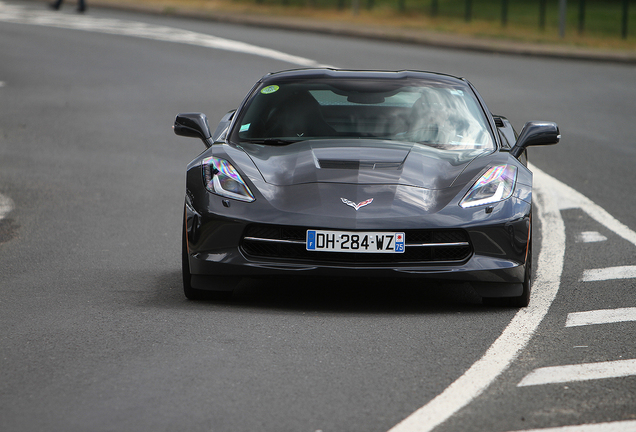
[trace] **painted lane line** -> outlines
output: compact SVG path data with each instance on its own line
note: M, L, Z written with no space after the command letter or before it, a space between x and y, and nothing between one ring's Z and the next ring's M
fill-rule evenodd
M636 232L632 230L627 226L619 221L601 207L596 204L579 192L567 185L557 180L550 177L550 184L553 189L551 191L559 205L561 210L576 208L580 208L593 219L613 232L634 245L636 245ZM531 171L535 171L537 168L529 164Z
M608 422L604 423L590 424L567 426L549 428L515 431L516 432L631 432L636 432L636 420L628 420L626 421Z
M0 194L0 220L4 219L13 209L14 207L13 201L8 197L4 195Z
M581 280L585 282L590 281L598 281L622 279L627 279L636 278L636 266L620 266L614 267L584 270Z
M144 23L114 19L99 18L83 15L72 15L43 11L28 10L22 7L9 6L0 1L0 21L15 23L88 31L109 34L135 37L153 40L185 44L254 55L306 67L329 67L310 59L285 53L271 49L200 33L164 26L153 25Z
M595 231L584 231L586 232L581 232L577 237L577 242L589 243L606 241L607 237L603 236L603 235Z
M616 267L611 267L605 268L584 270L581 281L585 282L592 281L599 281L623 279L627 279L636 278L636 266L620 266Z
M539 216L544 232L542 248L539 257L530 306L518 313L481 359L472 366L443 392L389 431L393 432L430 431L481 394L494 379L506 369L528 342L551 304L558 290L563 266L563 259L565 244L565 232L560 210L571 208L580 208L604 226L625 239L636 245L636 233L610 215L603 209L575 190L533 166L528 164L534 175L539 206ZM551 260L546 251L553 251L555 260Z
M502 333L481 358L475 363L461 376L440 394L390 430L390 432L422 432L431 430L445 421L461 408L467 405L484 391L502 372L506 370L529 341L551 305L558 291L563 267L565 248L565 228L558 206L549 192L552 182L559 182L534 167L536 200L538 204L538 216L543 230L542 245L538 258L536 274L529 306L519 311Z
M565 327L585 326L590 325L605 324L623 322L636 321L636 307L629 308L625 308L606 310L598 310L583 312L570 313L567 318Z
M547 367L536 369L525 377L517 386L518 387L563 383L613 378L617 378L636 375L636 359L624 360L595 363Z

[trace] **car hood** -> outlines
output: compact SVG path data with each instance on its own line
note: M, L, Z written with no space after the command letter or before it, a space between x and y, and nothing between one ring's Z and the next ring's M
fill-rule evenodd
M488 152L483 150L443 150L420 144L373 140L319 140L303 141L283 146L275 146L248 144L241 145L261 174L266 183L278 186L287 186L314 183L375 184L412 186L435 190L449 188L470 163L474 159Z

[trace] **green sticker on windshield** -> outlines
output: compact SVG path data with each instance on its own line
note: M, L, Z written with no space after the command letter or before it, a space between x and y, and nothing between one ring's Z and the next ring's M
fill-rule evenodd
M271 85L262 89L261 92L263 94L270 94L274 93L279 90L279 86L275 85Z

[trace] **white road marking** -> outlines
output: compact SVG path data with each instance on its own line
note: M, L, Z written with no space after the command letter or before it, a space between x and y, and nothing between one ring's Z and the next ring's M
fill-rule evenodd
M547 312L555 297L559 287L565 252L565 233L563 221L557 204L552 199L550 192L553 183L557 181L533 166L532 169L536 180L535 189L538 206L538 216L544 232L551 234L542 236L542 245L537 264L537 272L533 287L530 305L526 308L519 310L507 327L481 358L439 395L390 430L390 432L422 432L431 430L445 421L460 409L468 404L485 390L502 372L506 370L526 345Z
M442 393L393 428L388 432L424 432L432 430L482 393L502 372L506 370L531 338L557 293L563 268L565 244L565 232L560 210L571 208L580 208L598 222L623 238L636 245L636 232L631 230L585 196L530 164L529 166L534 175L536 192L539 210L538 214L544 233L550 233L543 236L536 277L534 282L530 306L524 310L520 310L499 337L480 359Z
M626 420L628 421L608 422L604 423L590 424L566 426L550 428L536 429L516 431L514 432L631 432L636 431L636 420Z
M244 53L264 57L306 67L329 67L313 60L288 54L275 50L205 34L164 26L153 25L144 23L114 19L98 18L86 15L73 15L50 11L32 10L19 6L8 5L0 0L0 21L88 31L102 33L136 37L161 41L180 43L216 49Z
M584 231L586 232L581 232L577 237L577 242L582 242L586 243L606 241L607 239L608 238L599 233L595 231Z
M590 281L598 281L622 279L627 279L636 278L636 266L621 266L617 267L613 267L597 269L584 270L581 280L585 282Z
M631 229L616 219L605 210L577 191L569 186L551 177L549 178L550 186L553 188L551 192L559 204L561 210L573 208L580 208L596 221L632 244L636 245L636 232ZM534 172L536 168L530 168Z
M629 308L625 308L602 310L598 310L583 312L570 313L567 318L565 327L570 327L591 325L636 321L636 307Z
M14 206L12 200L8 197L4 195L0 194L0 220L4 219L7 215L7 214L13 210Z
M592 380L623 377L636 375L636 359L624 360L594 363L547 367L536 369L525 377L517 386L519 387L561 383L585 381Z

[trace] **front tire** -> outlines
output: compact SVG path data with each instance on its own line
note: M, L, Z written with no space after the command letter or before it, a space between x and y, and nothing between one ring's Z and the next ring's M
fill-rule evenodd
M531 294L532 272L532 243L530 239L528 246L528 248L524 276L524 280L522 284L523 289L521 296L509 297L486 297L482 298L482 302L486 305L505 307L516 307L520 308L529 306Z
M185 297L190 300L227 300L231 298L233 294L232 287L233 279L226 277L215 277L212 283L211 289L200 289L192 287L192 275L190 271L188 247L187 226L185 212L184 210L183 228L182 233L182 268L183 288ZM230 289L223 289L219 290L224 284L229 285ZM215 285L218 289L214 290Z
M523 285L523 291L521 296L517 297L511 297L509 300L511 306L520 307L526 307L529 305L531 293L532 271L532 241L530 240L528 247L525 270L525 275Z
M188 254L187 231L185 212L184 213L183 227L182 234L182 270L183 286L185 297L190 300L201 300L205 298L205 291L193 288L191 285L191 277Z

